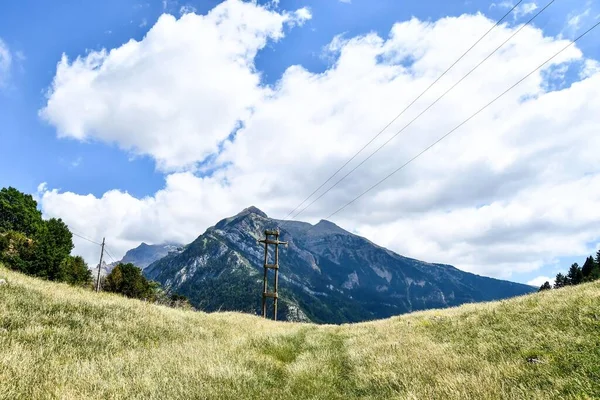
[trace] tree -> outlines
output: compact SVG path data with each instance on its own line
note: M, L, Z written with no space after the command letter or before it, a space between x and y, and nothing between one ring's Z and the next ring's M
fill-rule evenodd
M23 233L14 231L9 231L5 233L0 233L0 261L3 261L6 265L15 270L25 273L29 273L30 262L33 258L35 249L34 241L30 239Z
M595 266L595 262L592 256L589 256L586 260L582 268L582 273L584 280L588 280L589 279Z
M73 248L72 235L67 226L61 219L53 218L44 222L42 227L34 239L35 243L34 257L30 265L29 274L45 278L51 280L60 280L61 264L70 254Z
M145 299L153 301L154 297L154 291L150 282L142 274L142 270L130 263L125 264L119 263L107 276L104 283L104 290L110 292L119 293L131 298Z
M576 285L580 284L583 280L583 276L582 271L578 264L574 263L575 264L572 264L567 275L567 283L571 285Z
M552 289L552 287L548 281L547 281L542 284L538 291L543 291Z
M568 283L567 279L562 273L558 273L556 276L554 286L555 289L561 288L567 285L568 285Z
M31 195L27 195L12 187L0 189L0 232L14 231L23 233L27 237L31 238L35 236L43 223L41 213L37 208L37 203Z
M65 282L74 285L81 285L83 286L91 284L92 280L92 274L84 260L81 256L68 256L61 262L57 280Z

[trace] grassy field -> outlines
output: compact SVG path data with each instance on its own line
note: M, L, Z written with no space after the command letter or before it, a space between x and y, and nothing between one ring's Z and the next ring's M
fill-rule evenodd
M234 313L209 314L172 309L30 278L0 267L0 274L9 284L0 286L0 399L281 399L415 399L456 399L600 398L600 282L491 303L468 305L453 309L423 312L374 322L337 326L323 326L265 321L257 317Z

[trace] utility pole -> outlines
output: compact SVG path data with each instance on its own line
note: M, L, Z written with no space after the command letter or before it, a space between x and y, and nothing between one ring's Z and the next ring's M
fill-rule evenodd
M278 247L280 244L287 245L287 242L283 242L279 241L279 230L265 230L265 239L258 242L260 243L264 243L265 248L264 257L264 274L263 283L262 306L262 314L265 319L266 317L266 300L268 297L273 298L274 306L274 320L277 320L278 284L278 276L279 264ZM268 292L268 269L273 269L275 274L274 281L274 292ZM268 245L272 243L275 247L274 264L268 264ZM273 239L269 238L273 236Z
M105 243L105 239L103 236L103 239L101 247L101 252L100 259L98 267L98 272L96 286L96 292L99 292L100 288L100 275L102 262L104 249Z

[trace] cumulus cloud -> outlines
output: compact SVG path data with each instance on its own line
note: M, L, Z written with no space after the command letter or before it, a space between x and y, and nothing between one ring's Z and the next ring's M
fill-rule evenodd
M11 53L8 47L4 41L0 37L0 87L5 86L7 81L11 66L12 62L12 58Z
M260 74L255 70L253 61L256 54L268 41L282 39L284 24L300 24L311 16L305 8L292 13L278 13L240 0L229 0L217 6L206 15L185 14L178 20L164 13L141 41L131 40L120 47L110 50L95 51L71 61L64 54L59 62L53 84L49 91L47 105L39 114L47 121L56 126L60 137L71 137L79 140L94 139L116 143L124 149L140 154L148 154L155 158L161 170L174 170L190 167L218 149L220 142L227 138L241 120L248 118L251 108L264 94L265 89L260 85Z
M62 135L117 141L121 146L151 155L162 167L180 167L210 157L203 165L205 175L190 170L167 174L164 189L143 199L113 189L99 198L42 187L40 197L44 214L61 216L77 230L111 238L117 256L142 241L153 243L168 241L189 242L211 225L253 203L273 217L283 217L328 177L450 65L472 43L495 23L481 15L464 15L428 23L414 19L395 24L386 38L373 34L335 40L328 49L335 59L330 68L317 74L297 65L290 66L274 86L261 85L255 70L247 69L256 80L240 88L243 79L221 80L218 89L202 86L191 92L167 91L165 95L174 104L201 102L206 95L234 103L226 116L196 107L192 121L202 120L203 130L171 129L163 142L155 127L179 124L187 114L172 116L158 100L133 107L104 95L104 82L124 76L140 80L134 87L127 83L115 94L123 99L144 94L163 93L166 81L144 74L159 67L166 77L183 72L179 52L196 53L196 48L172 46L177 36L160 21L151 30L157 37L136 46L169 41L170 62L151 56L139 62L140 52L118 49L91 57L60 66L44 113ZM587 243L598 242L600 221L600 172L597 161L600 74L591 68L581 81L554 90L547 84L548 72L562 64L589 63L574 45L442 143L335 217L335 222L401 254L429 261L447 263L477 273L507 278L518 272L533 271L561 256L590 253ZM299 217L314 223L337 209L449 131L568 43L527 26L518 36L413 125ZM513 33L513 28L505 25L498 28L367 149L367 153L383 143ZM291 19L247 2L253 13L278 22L269 24L272 38L282 37L282 25ZM260 39L237 42L236 54L245 54L245 69L270 35L263 33ZM201 49L229 46L229 36L205 35L205 41L187 43ZM109 130L99 130L98 122L103 109L113 109ZM228 13L230 27L244 26L244 13ZM239 58L234 57L219 68L238 72ZM77 242L77 250L92 258L84 242ZM88 114L78 106L91 97ZM62 105L58 114L51 111L53 100ZM212 79L221 79L220 71L210 70ZM124 110L114 110L115 104L123 104ZM168 24L180 25L186 17ZM105 68L107 75L94 75ZM226 6L239 7L237 1Z

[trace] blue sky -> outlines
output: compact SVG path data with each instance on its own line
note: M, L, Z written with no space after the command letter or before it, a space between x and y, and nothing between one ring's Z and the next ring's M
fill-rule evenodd
M25 192L34 193L42 182L59 193L69 193L101 199L109 190L127 194L136 199L155 198L157 192L168 186L166 179L179 173L187 173L199 178L203 178L202 165L219 169L212 161L217 155L202 157L193 169L185 171L159 168L155 154L125 150L122 143L108 141L92 134L82 140L71 137L59 138L57 125L44 119L38 114L47 104L46 93L51 86L62 54L73 60L90 52L118 48L132 39L142 41L161 15L167 13L179 18L185 9L203 16L217 6L219 1L135 1L125 0L48 2L27 0L4 2L0 7L0 39L10 53L11 61L0 86L0 129L2 140L0 152L0 186L14 186ZM324 48L338 35L348 39L373 33L386 40L394 24L415 17L422 21L434 23L444 17L481 13L494 21L507 12L508 3L473 0L408 2L387 0L353 0L349 2L333 0L306 1L281 1L277 4L262 2L257 3L281 14L304 8L310 11L311 17L298 26L283 26L284 39L268 40L253 59L255 70L260 73L261 85L274 88L290 66L299 65L312 74L324 73L332 68L337 59L324 56ZM571 38L595 22L600 14L600 5L587 0L558 0L534 22L545 36ZM525 282L537 276L552 276L557 268L555 262L565 269L572 259L582 262L580 245L572 254L556 254L552 260L542 260L545 266L520 272L516 270L506 277ZM584 59L600 59L599 33L595 32L578 44ZM255 201L251 195L219 213L211 210L198 223L197 233L237 207ZM558 77L557 91L580 80L579 66ZM358 222L353 226L351 215L339 223L349 230L355 229L368 236L372 228ZM89 227L83 222L79 230L99 237L106 234L106 227ZM138 238L119 234L119 254ZM508 17L509 28L527 20L532 13ZM589 247L596 246L600 231L581 239ZM255 205L276 212L275 217L283 217L278 208L269 204ZM375 240L400 252L408 248ZM180 239L172 235L167 237L150 237L149 241ZM532 4L543 7L547 2L524 1L521 5ZM297 196L301 199L312 191L308 186ZM432 261L447 262L441 254ZM306 218L319 220L318 212ZM62 216L68 221L79 217ZM48 216L54 212L42 207ZM482 204L491 204L493 200L488 199ZM491 274L484 268L480 273ZM388 122L382 118L378 125Z

